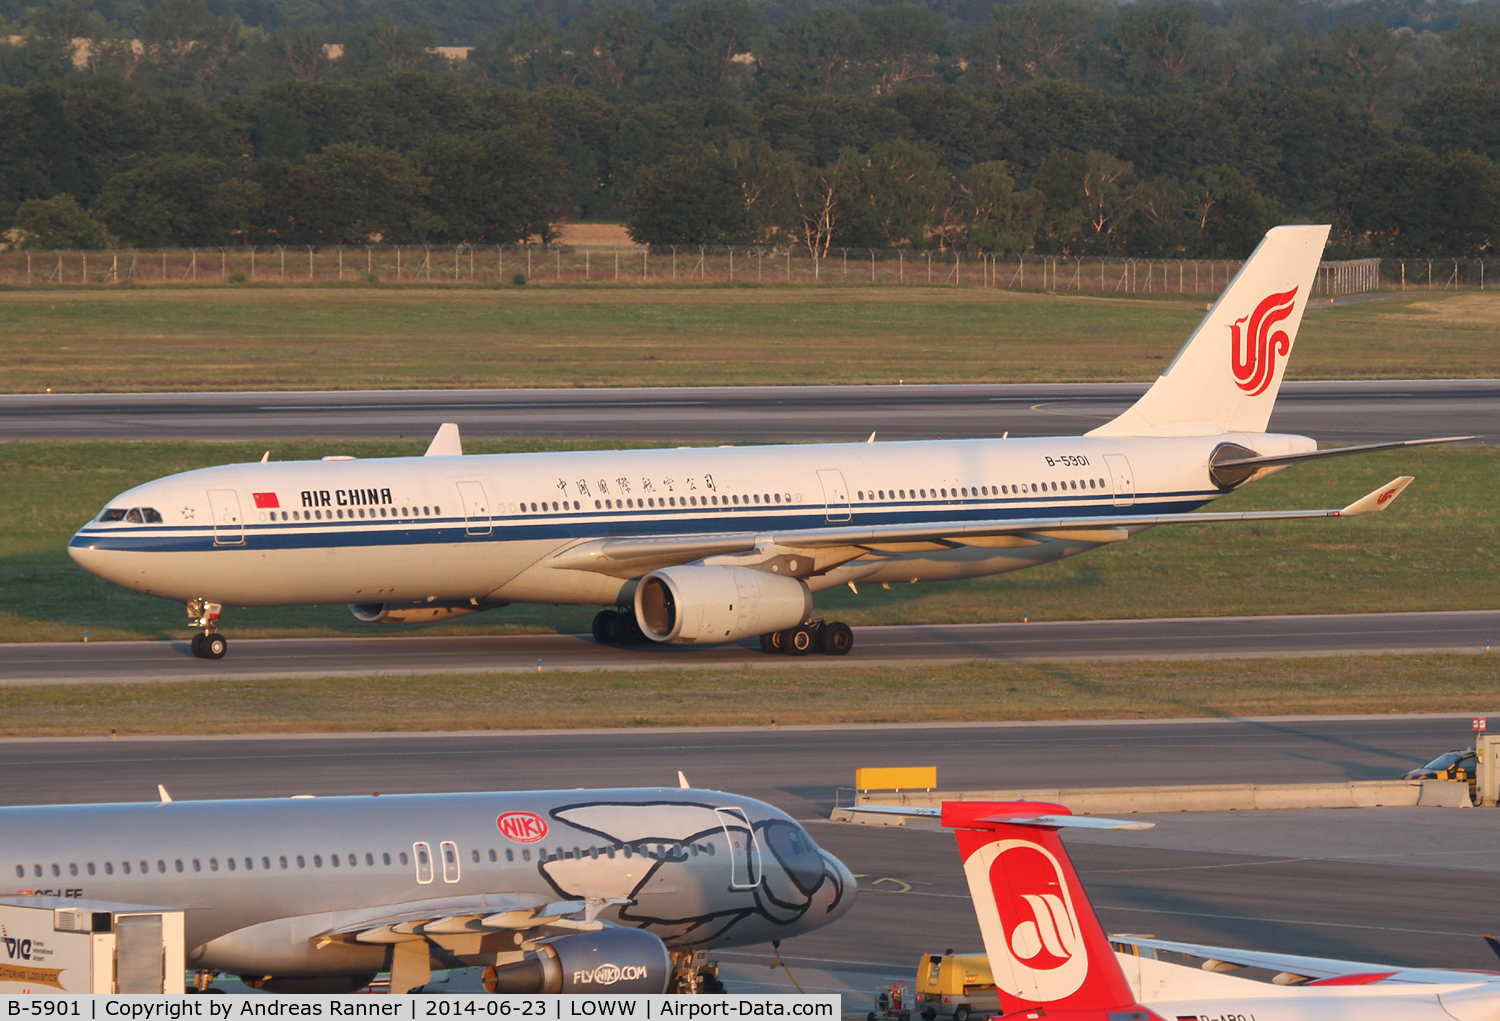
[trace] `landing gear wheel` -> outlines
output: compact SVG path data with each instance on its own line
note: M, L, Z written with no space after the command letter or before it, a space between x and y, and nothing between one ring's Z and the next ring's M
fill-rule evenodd
M637 645L647 643L649 640L639 625L633 609L625 609L618 612L616 627L617 640L623 645Z
M759 641L762 652L769 654L779 653L781 650L781 632L771 632L759 636Z
M199 647L201 651L202 658L213 660L222 659L227 651L227 641L223 636L216 633L211 633L203 636Z
M190 647L192 655L196 658L203 658L202 644L206 634L201 633L195 633L190 642Z
M854 638L851 627L841 622L832 622L827 624L822 628L820 638L821 650L824 654L838 656L847 655L852 648Z
M591 629L593 637L598 644L603 645L617 644L618 640L618 622L619 614L613 610L605 609L596 614L593 620Z
M800 625L780 633L780 643L781 652L793 656L804 656L813 650L816 640L814 629L807 625Z

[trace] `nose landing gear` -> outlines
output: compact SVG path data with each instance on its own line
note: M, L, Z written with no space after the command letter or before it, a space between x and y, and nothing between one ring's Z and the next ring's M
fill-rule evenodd
M196 658L215 660L222 659L227 651L227 641L217 630L217 624L222 608L221 604L213 603L200 598L188 601L186 605L187 616L195 627L203 628L201 632L193 636L190 645L192 653Z

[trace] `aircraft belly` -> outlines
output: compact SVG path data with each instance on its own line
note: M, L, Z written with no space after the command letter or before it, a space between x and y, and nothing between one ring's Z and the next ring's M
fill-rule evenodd
M145 594L184 600L205 596L226 604L246 606L388 601L433 596L463 598L486 596L556 544L552 543L474 543L458 542L392 547L326 547L289 550L221 549L188 552L74 551L75 558L90 570L116 584Z

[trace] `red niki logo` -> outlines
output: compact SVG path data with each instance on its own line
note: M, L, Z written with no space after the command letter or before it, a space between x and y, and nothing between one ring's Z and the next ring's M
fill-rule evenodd
M993 897L974 900L987 951L994 957L1009 958L1008 967L996 968L996 983L1011 994L1036 1003L1063 999L1081 988L1088 976L1089 965L1080 925L1060 862L1046 849L1027 840L999 840L978 850L964 864L972 882L982 876L980 888L988 887Z
M1285 358L1291 347L1291 339L1284 330L1271 331L1274 326L1292 314L1297 288L1271 295L1262 300L1250 316L1241 318L1228 327L1231 333L1231 364L1237 387L1250 396L1258 396L1268 388L1275 375L1277 356Z
M513 841L520 843L535 843L545 838L549 829L545 820L534 812L517 812L502 813L496 820L497 827L502 834Z

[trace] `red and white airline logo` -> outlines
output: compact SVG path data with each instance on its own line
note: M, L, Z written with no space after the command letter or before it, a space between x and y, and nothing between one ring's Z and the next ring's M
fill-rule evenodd
M549 828L546 822L540 815L529 812L510 812L499 816L496 821L497 827L502 834L513 841L521 843L535 843L546 837Z
M970 856L965 866L987 952L993 962L995 983L1013 995L1036 1002L1059 1001L1080 989L1088 977L1089 963L1073 902L1058 861L1048 850L1030 841L1010 839L989 843Z
M1383 505L1395 496L1397 495L1398 490L1394 488L1381 494L1376 501L1378 505Z
M1241 318L1228 327L1231 333L1231 363L1236 385L1249 396L1256 396L1267 390L1275 375L1277 358L1286 356L1290 352L1291 340L1284 330L1271 331L1275 325L1290 316L1294 308L1297 288L1284 292L1270 295L1261 301L1250 316Z

